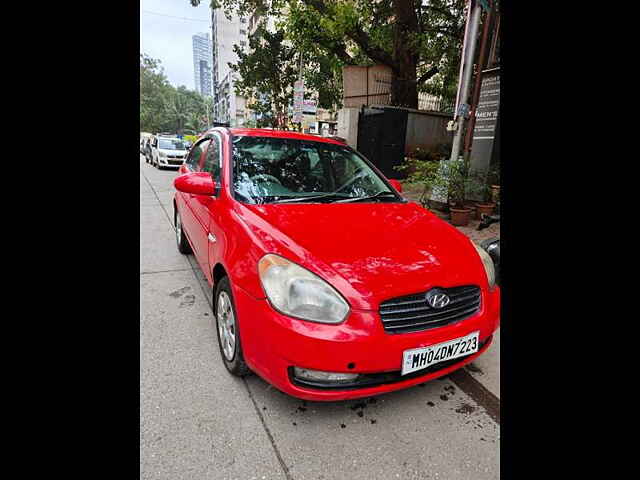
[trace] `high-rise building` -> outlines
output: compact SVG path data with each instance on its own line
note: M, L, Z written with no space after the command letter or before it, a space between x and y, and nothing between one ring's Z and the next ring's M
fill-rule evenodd
M212 44L209 33L200 33L192 36L193 48L194 76L195 90L205 96L212 96L212 67L213 61Z
M214 117L218 122L229 122L232 126L243 125L245 120L244 97L235 94L234 84L236 75L231 70L228 65L230 63L235 64L239 61L234 49L235 44L242 49L248 47L248 32L247 17L232 14L230 19L226 17L222 9L213 9L212 13L213 53L212 76L214 84Z

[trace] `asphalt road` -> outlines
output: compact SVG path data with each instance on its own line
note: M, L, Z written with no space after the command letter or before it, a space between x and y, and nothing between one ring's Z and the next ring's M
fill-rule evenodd
M254 375L241 380L228 374L220 358L211 308L211 292L192 256L183 256L177 250L172 222L173 170L160 171L145 163L144 157L140 158L140 479L239 479L296 479L419 479L478 480L499 478L500 449L499 400L499 331L492 347L470 367L448 377L402 391L359 401L332 403L305 402L285 395Z

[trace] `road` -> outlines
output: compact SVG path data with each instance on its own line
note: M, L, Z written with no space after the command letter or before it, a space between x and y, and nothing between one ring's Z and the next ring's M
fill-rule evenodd
M499 331L492 347L471 366L444 378L406 390L359 401L332 403L305 402L285 395L254 375L241 379L229 376L220 358L211 308L211 292L193 257L181 255L176 249L172 215L173 181L176 171L160 171L145 163L144 157L140 158L140 478L173 480L228 479L248 480L273 479L293 480L316 479L332 480L421 479L478 480L499 478L500 449L499 398L500 392Z

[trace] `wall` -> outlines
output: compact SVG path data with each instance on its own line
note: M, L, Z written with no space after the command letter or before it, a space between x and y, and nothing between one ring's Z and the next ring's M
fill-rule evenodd
M338 111L338 115L337 136L345 139L348 145L355 149L357 148L358 123L359 115L359 108L344 108Z
M380 105L389 103L389 99L392 74L391 68L379 64L370 66L345 66L342 71L343 77L343 102L345 107L359 107L363 105Z
M416 110L409 110L408 115L405 149L406 154L418 148L430 150L444 143L452 143L453 139L453 133L446 130L447 123L453 118L452 115L435 112L420 112Z

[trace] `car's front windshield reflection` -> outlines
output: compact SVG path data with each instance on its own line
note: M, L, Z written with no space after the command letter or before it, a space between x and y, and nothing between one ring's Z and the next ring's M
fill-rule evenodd
M368 165L349 148L339 145L320 142L291 139L249 136L236 136L233 140L234 191L241 200L248 203L323 202L369 197L387 201L399 201L398 197Z

